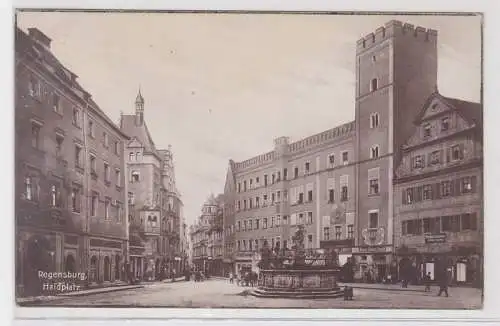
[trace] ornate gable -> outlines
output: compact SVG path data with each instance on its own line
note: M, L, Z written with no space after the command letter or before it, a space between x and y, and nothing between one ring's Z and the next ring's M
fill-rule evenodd
M142 148L144 147L142 143L135 137L134 136L128 144L127 147L130 148Z
M431 99L424 108L422 115L420 119L421 121L431 119L437 116L439 116L448 112L452 111L453 109L438 96L436 96L432 98Z

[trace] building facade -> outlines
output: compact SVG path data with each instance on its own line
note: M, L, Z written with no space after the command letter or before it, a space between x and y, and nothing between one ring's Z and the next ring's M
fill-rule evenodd
M333 248L339 253L339 263L343 264L351 256L355 266L355 278L379 280L389 275L397 276L398 268L394 250L394 174L401 161L403 145L416 129L413 120L421 111L427 99L437 88L437 31L395 21L391 21L356 42L356 61L355 120L323 132L292 143L285 136L274 140L274 150L241 162L230 161L225 186L225 206L231 209L225 211L225 259L229 265L241 264L249 266L255 253L266 243L271 247L290 247L290 240L297 224L304 224L306 231L306 248Z
M38 271L84 273L85 277L73 280L83 285L117 282L126 278L125 267L128 254L128 208L126 204L127 184L124 179L126 169L123 150L128 138L102 111L88 92L79 85L76 75L61 64L51 51L51 39L35 28L29 28L28 33L16 28L15 43L15 133L16 151L15 155L16 181L16 282L18 295L33 295L42 293L43 280L38 276Z
M223 276L224 271L223 264L223 195L215 197L211 194L202 207L202 213L195 224L191 228L190 234L192 249L192 263L195 270L203 271L206 275Z
M182 202L175 184L175 174L171 147L167 150L157 149L148 129L144 117L144 98L139 90L135 103L135 115L121 115L120 128L130 136L130 140L126 145L125 151L127 167L128 197L131 245L133 250L130 260L130 269L136 279L157 280L171 275L172 271L179 272L181 263L180 244L180 218L182 207Z
M465 283L480 284L482 280L482 241L483 237L482 192L482 125L481 108L479 104L451 99L435 93L429 99L416 120L417 129L404 146L402 160L396 171L394 199L395 205L395 243L400 270L408 273L409 278L420 279L429 272L432 280L437 280L445 275L457 283Z

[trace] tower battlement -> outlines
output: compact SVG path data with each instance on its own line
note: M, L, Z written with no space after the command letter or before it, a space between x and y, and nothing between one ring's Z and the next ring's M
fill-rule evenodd
M437 44L437 31L433 29L429 29L419 26L415 27L413 24L405 23L395 20L391 20L384 25L378 28L373 32L358 40L356 50L358 53L366 50L374 46L391 37L411 37L419 41Z

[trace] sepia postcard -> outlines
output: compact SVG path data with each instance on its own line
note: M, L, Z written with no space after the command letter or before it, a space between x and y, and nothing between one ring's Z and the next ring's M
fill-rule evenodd
M15 279L15 299L18 307L115 308L231 308L482 309L484 272L482 43L483 16L479 14L403 14L340 12L199 12L24 10L15 12Z

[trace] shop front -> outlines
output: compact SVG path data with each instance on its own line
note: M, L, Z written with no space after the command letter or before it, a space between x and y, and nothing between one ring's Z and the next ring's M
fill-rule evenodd
M432 281L439 281L442 277L446 276L451 284L458 285L468 285L480 287L482 284L481 257L479 248L475 246L453 246L447 250L436 251L425 247L410 248L406 247L402 247L398 248L397 253L399 272L402 275L409 275L411 283L418 284L422 283L424 275L429 275Z
M354 280L359 282L372 283L393 282L397 277L397 269L395 265L395 261L393 255L392 246L386 245L381 245L379 246L368 246L356 247L352 249L353 253L354 276Z

